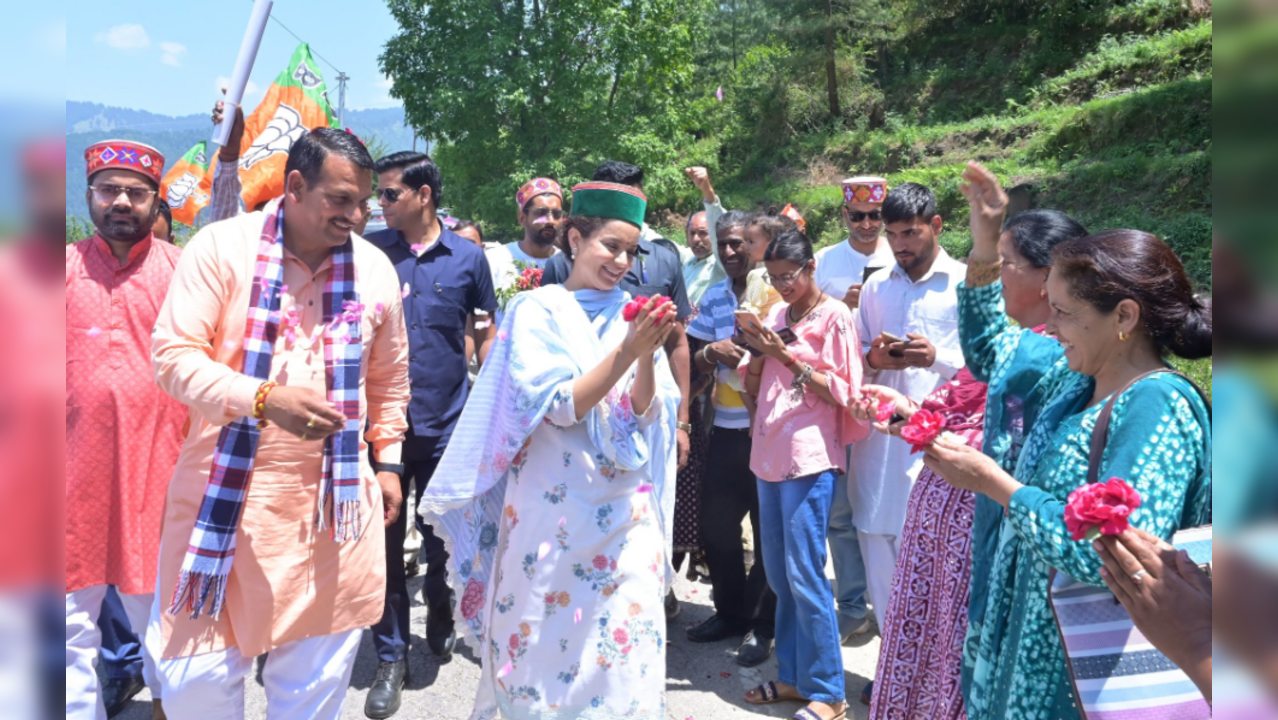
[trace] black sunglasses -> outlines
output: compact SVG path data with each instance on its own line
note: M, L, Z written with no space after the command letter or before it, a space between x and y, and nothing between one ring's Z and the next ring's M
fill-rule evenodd
M378 196L380 203L384 205L389 204L395 204L406 192L395 188L383 188L378 191Z
M868 218L872 221L877 222L882 220L882 212L877 210L875 211L864 212L856 211L848 211L849 220L854 223L859 223Z

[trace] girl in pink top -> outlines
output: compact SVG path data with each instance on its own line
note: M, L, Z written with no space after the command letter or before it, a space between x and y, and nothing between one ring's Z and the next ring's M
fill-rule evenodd
M776 646L780 679L757 688L746 697L753 705L798 700L812 703L794 717L806 720L841 720L847 711L838 625L831 588L825 576L829 514L834 492L843 491L838 479L846 469L846 445L867 435L869 427L855 419L848 408L860 395L861 374L860 344L851 312L843 302L824 295L814 280L816 265L811 241L799 231L790 231L773 240L765 257L769 281L783 298L759 327L743 322L747 343L762 354L749 359L742 373L747 391L757 398L751 466L758 478L763 559L770 584L777 595Z

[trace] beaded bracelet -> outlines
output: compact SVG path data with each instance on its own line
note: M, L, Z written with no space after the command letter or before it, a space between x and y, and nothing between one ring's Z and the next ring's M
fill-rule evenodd
M260 385L255 397L253 408L253 418L258 421L257 426L259 430L263 429L267 426L267 422L264 416L267 397L279 384L270 380Z
M989 262L969 262L967 268L966 283L969 288L990 286L1001 276L1002 259Z

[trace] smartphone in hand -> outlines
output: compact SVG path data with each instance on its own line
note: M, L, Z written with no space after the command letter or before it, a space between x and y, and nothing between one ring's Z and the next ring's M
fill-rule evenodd
M895 344L908 342L906 340L884 330L880 335L883 339L887 340L889 344ZM889 350L889 356L896 358L904 358L905 356L904 351L898 350Z
M743 329L756 334L760 332L764 329L763 322L755 312L744 310L736 310L734 314L736 321Z

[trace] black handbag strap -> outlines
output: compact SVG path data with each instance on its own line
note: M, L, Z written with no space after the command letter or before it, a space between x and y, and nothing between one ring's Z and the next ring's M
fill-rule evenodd
M1120 397L1135 384L1148 377L1162 373L1169 373L1183 378L1197 391L1205 404L1210 418L1212 410L1211 400L1201 388L1183 373L1169 368L1161 368L1139 375L1110 397L1098 418L1092 435L1087 483L1094 484L1098 482L1101 462L1107 443L1109 426L1114 409Z

